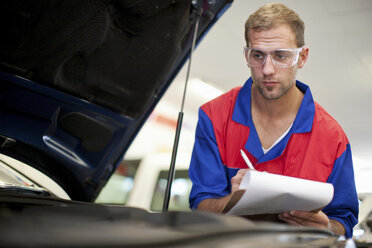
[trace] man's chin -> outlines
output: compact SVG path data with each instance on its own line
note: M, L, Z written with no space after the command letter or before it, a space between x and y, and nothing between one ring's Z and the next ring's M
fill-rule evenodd
M280 98L280 96L272 95L263 95L263 98L266 100L276 100Z
M279 98L280 98L281 95L276 92L275 89L271 89L265 88L267 89L260 90L260 92L263 98L267 100L275 100Z

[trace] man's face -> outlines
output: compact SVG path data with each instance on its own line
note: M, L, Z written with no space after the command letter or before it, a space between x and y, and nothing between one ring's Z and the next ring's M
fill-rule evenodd
M299 66L299 62L288 68L282 68L275 66L270 56L267 57L263 65L258 67L251 67L251 72L254 86L258 89L263 98L270 100L271 99L279 99L289 91L294 86L297 69L304 65ZM285 49L290 49L297 48L295 36L289 25L285 24L281 24L271 29L257 32L253 30L249 30L249 47L262 51L267 53L274 50Z

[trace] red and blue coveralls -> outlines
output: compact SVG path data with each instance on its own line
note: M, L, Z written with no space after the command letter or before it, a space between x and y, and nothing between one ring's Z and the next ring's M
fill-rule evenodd
M334 199L322 210L328 217L336 220L343 224L346 230L346 237L351 237L353 227L357 223L358 209L358 199L355 184L350 144L344 132L340 126L320 105L313 101L312 95L308 86L298 81L295 85L305 94L292 127L283 139L264 155L264 153L251 116L251 91L252 81L250 77L243 87L237 87L205 104L199 110L199 118L197 127L194 147L189 172L193 184L190 196L190 208L195 209L202 200L210 198L219 198L231 193L231 179L239 169L247 167L239 152L242 148L258 171L262 171L312 180L332 183L334 187Z

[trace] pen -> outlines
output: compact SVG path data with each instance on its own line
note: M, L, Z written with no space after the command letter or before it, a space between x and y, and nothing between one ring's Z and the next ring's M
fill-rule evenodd
M244 152L243 150L240 150L241 155L244 160L250 169L255 170L255 169L247 156Z

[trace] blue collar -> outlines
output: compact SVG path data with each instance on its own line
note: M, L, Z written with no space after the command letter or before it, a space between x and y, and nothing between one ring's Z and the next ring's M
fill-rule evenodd
M311 131L313 123L315 111L315 106L311 92L309 87L299 81L296 81L296 86L304 93L304 97L292 127L286 136L274 147L270 151L264 155L263 153L261 144L251 116L251 96L252 78L249 78L240 90L238 94L233 113L232 120L250 128L250 133L245 148L261 162L267 161L278 157L284 150L290 137L294 133L305 133Z

